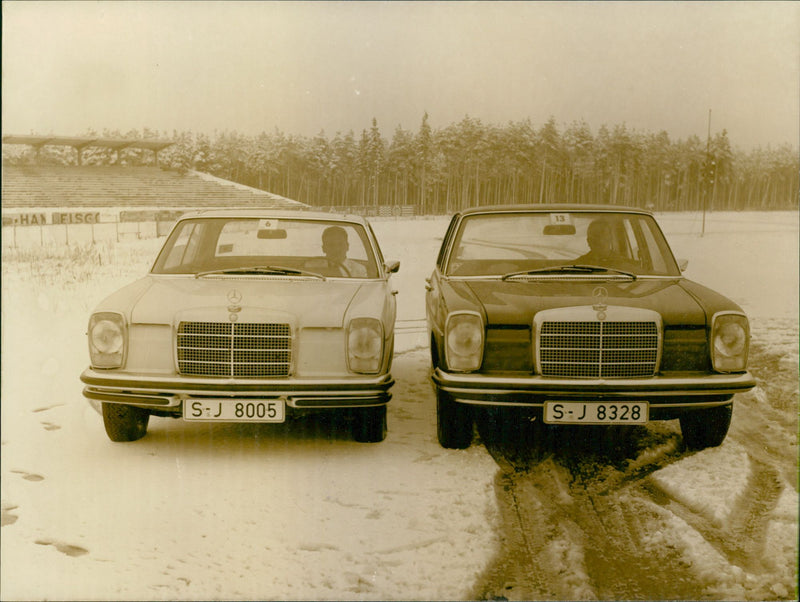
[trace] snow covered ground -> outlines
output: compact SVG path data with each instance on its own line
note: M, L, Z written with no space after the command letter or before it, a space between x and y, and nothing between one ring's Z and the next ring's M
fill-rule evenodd
M85 330L89 312L102 297L146 271L161 241L149 240L61 248L3 251L2 310L2 511L0 599L468 599L503 548L502 509L497 496L498 462L479 441L466 451L444 450L436 443L434 399L428 377L428 356L424 331L424 280L431 271L447 218L372 220L386 257L403 262L394 282L398 291L398 334L388 438L378 445L356 444L340 421L321 418L278 425L198 425L155 418L144 440L118 445L106 439L101 419L82 397L78 376L87 363ZM798 515L797 475L798 349L798 217L797 213L708 213L704 233L701 214L663 214L658 217L677 256L689 259L688 275L739 302L751 318L754 351L750 362L760 387L738 398L731 434L721 447L692 454L677 449L676 426L653 426L653 445L626 460L628 470L655 463L647 482L669 501L641 502L660 529L646 531L636 550L670 552L699 599L793 599L796 595ZM563 544L551 567L563 582L560 591L584 598L604 597L591 581L586 538L566 537L548 542ZM740 536L751 542L743 551L731 552L730 542ZM545 462L539 468L552 478L564 471ZM570 571L554 564L567 558L577 563ZM535 530L535 514L526 518Z

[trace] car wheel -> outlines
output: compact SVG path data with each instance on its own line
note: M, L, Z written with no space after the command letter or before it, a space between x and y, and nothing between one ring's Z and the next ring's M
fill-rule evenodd
M680 416L679 421L684 442L689 449L699 450L720 445L724 440L728 432L732 416L732 404L703 410L692 411Z
M387 409L385 405L366 408L356 410L353 423L353 437L357 442L372 443L380 442L385 439L387 432Z
M149 411L141 408L120 404L102 403L102 410L105 429L108 436L113 442L126 442L138 440L146 435L150 415Z
M473 431L473 422L472 407L457 402L447 393L437 388L437 434L439 443L442 447L452 449L465 449L471 445Z

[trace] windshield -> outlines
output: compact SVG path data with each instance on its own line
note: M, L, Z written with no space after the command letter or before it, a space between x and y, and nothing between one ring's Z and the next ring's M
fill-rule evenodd
M665 239L653 218L647 215L603 212L591 213L520 212L514 213L480 214L465 216L455 237L443 272L450 276L508 276L516 273L560 271L575 274L576 270L559 266L596 266L638 275L679 276L680 272Z
M327 277L354 278L378 278L378 268L366 230L361 224L352 223L290 219L196 218L181 221L171 233L158 256L151 273L158 274L193 274L201 276L219 273L301 275L309 273Z

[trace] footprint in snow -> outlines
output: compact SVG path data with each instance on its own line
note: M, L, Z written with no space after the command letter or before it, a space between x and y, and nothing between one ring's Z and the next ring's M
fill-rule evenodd
M10 525L14 523L18 520L18 516L11 512L19 507L18 506L9 504L3 504L2 508L0 512L0 527Z
M65 405L64 403L59 403L48 406L45 406L33 409L32 411L33 413L37 413L47 411L51 409Z
M36 482L43 481L46 477L33 473L29 473L25 471L15 470L10 471L13 473L22 475L22 478L29 481Z
M50 540L37 540L34 542L38 545L52 545L60 552L68 556L75 557L88 554L88 550L82 547L78 546Z
M298 548L299 550L309 552L334 551L338 551L339 549L337 546L323 543L316 544L301 544Z

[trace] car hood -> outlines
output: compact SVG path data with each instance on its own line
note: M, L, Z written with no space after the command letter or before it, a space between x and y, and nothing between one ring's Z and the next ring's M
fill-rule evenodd
M689 326L702 326L706 324L706 310L701 303L698 296L686 287L682 279L654 280L641 280L619 282L611 281L509 281L487 280L450 281L451 294L460 299L461 310L472 304L478 304L485 314L488 324L511 324L530 323L537 312L553 308L594 305L598 303L596 294L601 295L604 304L610 306L633 307L653 310L660 314L665 325L678 324Z
M237 321L290 321L299 326L330 327L342 327L349 312L358 312L359 316L380 318L385 306L382 300L384 283L349 280L324 281L320 280L247 278L199 278L148 276L108 297L98 309L124 312L132 324L171 324L181 320L198 321L229 321L235 313Z

